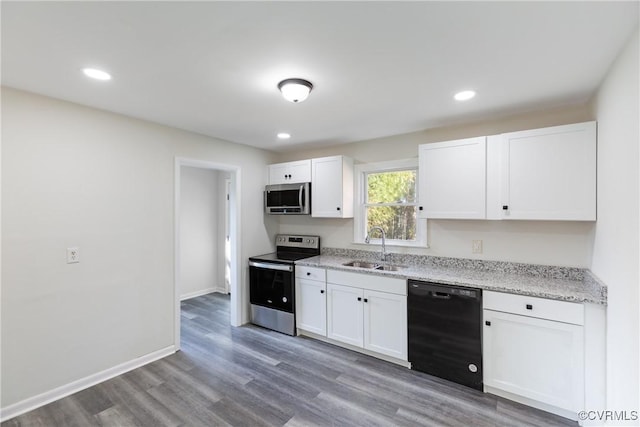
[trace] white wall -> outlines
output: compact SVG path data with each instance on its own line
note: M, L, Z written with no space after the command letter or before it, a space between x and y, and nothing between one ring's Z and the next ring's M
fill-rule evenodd
M471 258L582 267L589 267L591 260L591 236L594 226L594 222L493 221L446 220L429 220L427 224L429 249L413 249L394 247L391 251L463 258ZM593 113L588 106L582 106L532 113L461 126L434 129L403 135L394 136L339 146L282 153L277 161L286 161L342 154L354 158L356 163L366 163L417 157L419 144L449 140L593 120ZM344 247L377 250L379 248L353 244L353 220L317 219L309 217L280 216L280 232L320 234L324 247ZM483 255L471 254L471 242L477 239L483 240Z
M598 218L594 237L592 271L608 285L607 334L607 409L624 410L638 410L640 395L638 383L640 358L639 351L639 256L639 167L640 124L639 67L639 36L636 32L609 72L598 92L594 103L598 124Z
M224 282L220 282L219 271L219 257L224 257L224 252L220 252L220 240L224 238L224 229L220 232L219 227L221 212L220 205L224 206L224 199L220 189L220 172L215 170L185 166L181 168L180 191L180 274L179 291L181 299L192 297L215 291L222 292L224 288ZM224 212L221 213L224 221Z
M2 88L2 292L1 407L6 407L133 359L173 345L174 335L174 161L180 157L240 166L242 271L239 293L243 301L244 319L248 321L248 256L272 250L276 224L262 216L262 192L266 179L266 165L276 159L268 152L8 88ZM66 264L66 247L80 247L80 264Z

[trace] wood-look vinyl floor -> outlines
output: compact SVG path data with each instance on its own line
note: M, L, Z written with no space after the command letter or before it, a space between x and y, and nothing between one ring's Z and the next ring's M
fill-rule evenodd
M182 302L182 351L2 423L2 427L33 426L227 426L548 426L576 426L575 422L351 351L304 337L291 337L255 326L229 327L229 297L221 294L209 294Z

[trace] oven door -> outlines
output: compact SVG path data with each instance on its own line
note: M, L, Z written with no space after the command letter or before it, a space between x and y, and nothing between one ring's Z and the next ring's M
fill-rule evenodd
M262 306L291 313L294 313L294 280L293 265L262 262L249 260L250 278L250 300L251 304Z

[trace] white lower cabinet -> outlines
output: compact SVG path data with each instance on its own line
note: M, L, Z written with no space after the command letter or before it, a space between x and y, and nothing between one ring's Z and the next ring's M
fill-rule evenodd
M327 337L332 339L359 347L363 347L364 332L363 329L363 289L347 286L331 284L327 285L328 296L327 307Z
M406 281L402 279L390 278L341 271L327 270L327 338L405 361L407 360L407 336Z
M312 333L316 336L322 336L339 343L343 343L407 362L407 335L406 280L402 279L333 270L326 270L318 268L301 266L296 268L296 325L298 330Z
M325 270L318 268L301 266L296 268L295 300L296 306L296 327L319 335L326 336L327 315Z
M304 330L324 336L327 334L326 324L326 283L318 281L298 278L296 282L296 327Z
M403 360L407 360L407 301L406 296L374 291L364 290L364 348Z
M583 306L580 304L490 292L484 292L483 366L485 391L516 400L574 419L578 411L584 409L585 396L584 381L584 349Z

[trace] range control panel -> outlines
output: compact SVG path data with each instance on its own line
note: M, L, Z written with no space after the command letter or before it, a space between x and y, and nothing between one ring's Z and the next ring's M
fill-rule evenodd
M320 236L296 235L276 235L276 246L281 247L299 248L303 248L318 249L320 246Z

